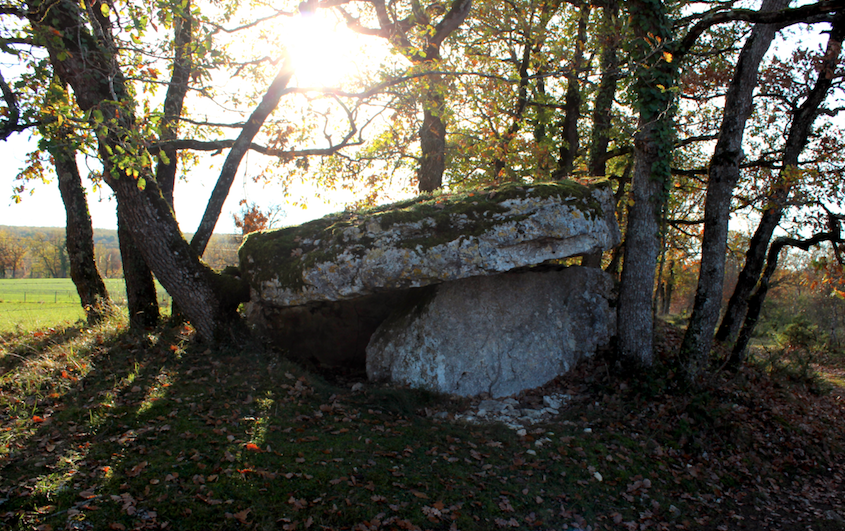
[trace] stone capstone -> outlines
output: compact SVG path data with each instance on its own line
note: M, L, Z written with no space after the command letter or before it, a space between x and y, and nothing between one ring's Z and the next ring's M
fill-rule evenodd
M373 381L391 381L441 392L470 396L486 393L495 398L508 396L544 384L573 367L581 358L590 356L607 343L615 332L615 310L610 304L613 281L604 271L593 268L571 267L556 271L516 273L466 279L414 290L401 308L379 326L366 349L367 375Z
M555 182L521 186L509 185L493 190L444 195L431 195L363 212L347 212L330 216L296 227L251 234L239 251L241 275L250 285L251 304L266 307L281 308L318 302L348 300L388 291L402 290L472 277L491 275L552 260L607 250L620 243L620 235L615 218L611 189L606 185L589 187L572 182Z

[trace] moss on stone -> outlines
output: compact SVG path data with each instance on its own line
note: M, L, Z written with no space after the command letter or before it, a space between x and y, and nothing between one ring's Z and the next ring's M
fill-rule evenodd
M462 192L424 194L412 199L362 210L337 213L297 226L251 234L246 239L239 252L242 271L249 271L252 277L247 280L253 284L278 279L279 285L292 289L304 287L303 272L317 264L334 261L340 252L350 252L357 256L364 256L375 240L364 233L354 242L343 242L344 230L358 228L363 233L367 232L367 226L375 222L381 230L390 230L395 224L411 224L431 219L434 236L429 230L425 237L403 239L400 246L412 249L419 247L426 249L464 237L476 236L484 233L501 221L494 219L495 214L509 211L501 203L513 199L559 197L568 205L575 207L592 218L603 215L600 203L592 194L595 188L604 185L585 186L572 181L560 181L529 184L509 183L501 186ZM244 261L249 259L261 265L257 268ZM520 216L510 216L507 221L520 220Z

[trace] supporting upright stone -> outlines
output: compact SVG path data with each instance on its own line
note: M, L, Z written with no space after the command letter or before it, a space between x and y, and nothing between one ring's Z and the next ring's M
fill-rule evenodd
M441 392L470 396L487 393L496 399L539 386L566 372L582 358L590 356L607 343L615 332L615 312L610 303L613 282L610 276L596 268L569 267L558 271L514 273L466 279L423 288L412 293L403 307L382 323L367 347L367 373L370 380L394 382Z

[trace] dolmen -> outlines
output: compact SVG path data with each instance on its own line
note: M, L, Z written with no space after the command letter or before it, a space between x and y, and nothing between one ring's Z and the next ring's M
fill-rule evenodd
M524 185L511 184L484 190L425 195L410 200L367 210L334 214L298 226L250 234L239 251L240 275L251 287L246 319L254 327L297 359L326 367L365 366L369 378L466 396L485 394L499 398L542 385L571 368L579 359L591 355L615 334L615 311L612 307L612 279L600 269L559 265L563 259L605 251L620 243L610 187L606 182L590 186L564 181Z

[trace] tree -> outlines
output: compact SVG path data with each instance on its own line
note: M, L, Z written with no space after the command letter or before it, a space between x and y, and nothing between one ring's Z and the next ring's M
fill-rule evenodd
M20 240L4 229L0 234L0 270L2 270L2 274L0 278L4 278L10 272L12 278L16 278L18 270L23 259L27 252L27 246L22 244Z
M744 360L746 350L760 316L761 311L766 298L772 277L777 268L779 255L782 249L787 246L801 249L807 252L811 247L826 241L831 243L841 266L842 257L836 244L843 244L840 224L845 216L834 214L828 211L828 230L816 234L810 238L803 240L785 237L778 237L771 245L767 254L766 266L754 291L749 298L747 305L747 310L744 321L730 355L728 362L728 367L735 371L740 367Z
M394 49L412 63L418 72L428 73L421 81L422 85L420 101L423 111L423 120L419 132L421 152L417 174L419 192L429 192L441 187L446 158L445 89L442 76L438 71L441 58L441 48L446 38L459 28L470 12L473 0L453 0L448 11L438 2L424 7L417 2L411 2L411 6L386 5L384 0L364 0L360 3L369 4L374 11L378 26L373 28L362 25L360 14L356 16L339 7L351 28L362 34L378 36L389 40ZM432 17L443 14L436 23ZM354 0L347 0L341 4L351 4Z
M68 278L69 264L65 239L59 232L48 233L40 232L32 238L31 238L27 246L34 259L40 267L43 275L49 278Z
M66 137L51 144L48 148L52 156L58 178L60 191L66 210L66 247L70 274L78 293L89 324L95 324L101 320L112 306L108 292L97 268L94 254L93 229L87 205L86 196L75 158L76 151L72 146L69 133Z
M819 65L816 82L802 103L796 107L789 129L783 151L782 166L772 190L768 196L769 200L749 245L744 266L739 276L735 290L730 299L716 337L719 341L731 341L739 331L746 312L749 298L760 277L764 266L766 250L776 228L782 219L790 192L800 178L799 159L812 131L813 123L819 113L819 109L836 77L843 37L845 33L845 11L840 11L834 16L826 51Z
M752 112L752 96L757 83L757 73L762 59L774 37L777 27L770 24L759 24L754 26L740 53L725 99L724 110L718 140L710 163L704 215L704 232L701 247L701 264L695 302L681 349L683 359L682 363L689 379L694 379L708 358L711 348L713 336L721 310L726 248L733 190L740 176L740 162L743 156L742 146L746 121ZM776 11L788 7L788 0L764 0L760 11L767 12Z
M636 38L634 45L634 61L638 64L633 87L635 104L639 113L638 132L634 142L634 164L625 249L618 308L618 330L620 354L627 361L646 366L651 365L653 354L653 328L652 301L658 252L660 224L669 184L669 164L673 143L672 117L674 110L673 92L678 76L677 64L674 59L675 46L671 44L672 22L663 1L636 1L628 4Z

